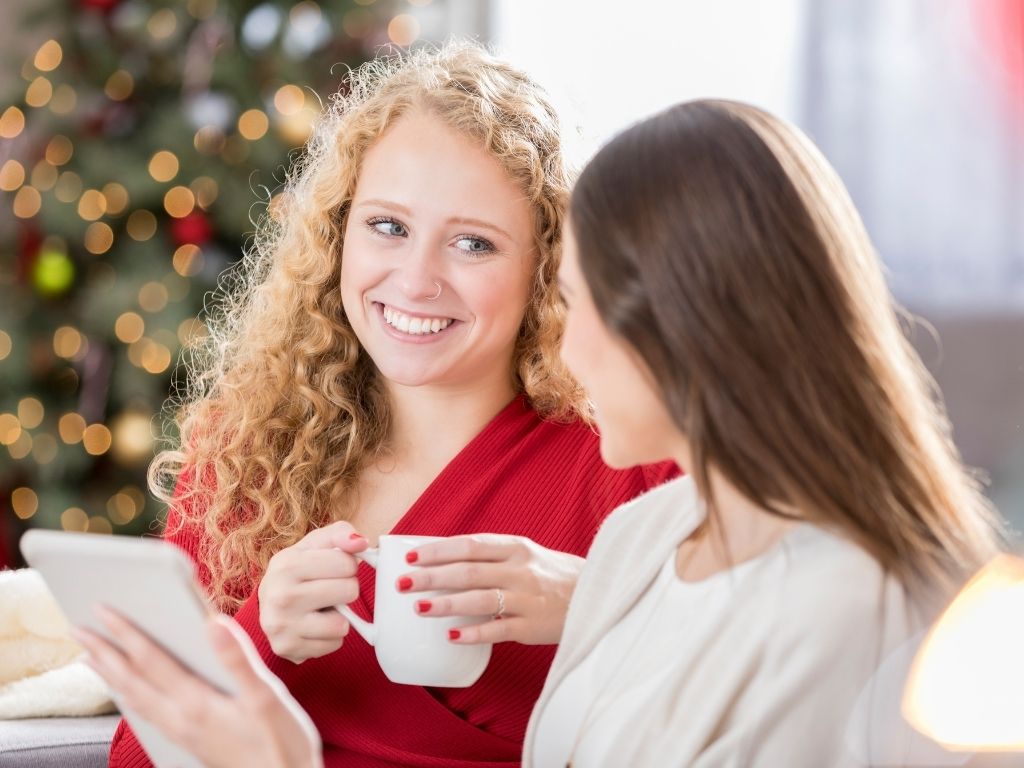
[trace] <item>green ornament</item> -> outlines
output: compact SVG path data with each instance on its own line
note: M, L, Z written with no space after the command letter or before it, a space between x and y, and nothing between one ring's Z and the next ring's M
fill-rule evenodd
M44 250L39 255L33 267L32 276L33 285L39 294L46 296L56 296L62 294L70 288L74 280L75 270L74 264L67 254L58 250Z

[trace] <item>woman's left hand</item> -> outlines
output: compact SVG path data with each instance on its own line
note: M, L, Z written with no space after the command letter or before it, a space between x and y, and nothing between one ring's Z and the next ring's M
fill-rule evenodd
M396 587L403 592L454 590L454 594L417 601L417 612L425 616L490 616L490 621L460 628L452 641L461 644L472 644L514 641L525 644L554 644L560 642L569 603L585 561L577 556L543 547L524 537L494 534L453 537L425 544L410 552L406 560L419 567L399 578Z
M121 702L211 768L244 765L259 765L274 768L323 768L320 738L311 720L274 675L266 668L245 632L227 617L210 618L208 633L218 657L239 686L236 695L226 695L186 669L136 627L112 611L101 608L97 611L117 645L86 629L75 629L73 634L89 653L87 662L118 694Z

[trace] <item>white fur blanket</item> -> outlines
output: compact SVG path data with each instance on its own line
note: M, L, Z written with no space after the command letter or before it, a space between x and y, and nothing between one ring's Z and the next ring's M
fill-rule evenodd
M89 716L114 712L115 708L106 685L93 671L79 661L82 650L70 637L68 624L40 575L31 568L15 571L0 571L0 719L59 716Z

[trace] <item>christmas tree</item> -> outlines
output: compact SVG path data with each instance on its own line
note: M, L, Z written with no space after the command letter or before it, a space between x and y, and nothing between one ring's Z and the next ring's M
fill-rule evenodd
M168 394L185 383L180 351L203 333L202 303L222 272L240 257L244 243L280 185L291 153L300 151L323 99L342 86L345 73L387 44L410 45L419 33L416 18L397 1L335 0L321 7L313 2L216 0L69 0L37 5L21 23L26 30L42 23L52 36L23 62L8 62L24 79L22 92L0 95L0 550L0 567L15 562L12 550L20 532L27 526L136 534L153 529L160 512L146 491L146 469L162 429L159 413Z

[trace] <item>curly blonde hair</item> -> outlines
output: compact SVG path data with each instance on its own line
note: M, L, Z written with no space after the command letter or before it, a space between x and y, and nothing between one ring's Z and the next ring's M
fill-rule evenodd
M542 417L554 419L588 418L585 396L557 359L564 318L555 286L570 179L561 152L557 115L541 89L524 74L472 43L451 43L443 47L379 57L347 75L344 88L329 101L303 156L288 172L282 194L258 224L256 234L242 261L223 278L207 311L210 334L189 352L186 395L169 399L170 421L177 427L172 449L159 452L150 467L149 482L152 493L181 512L180 523L202 529L204 545L199 562L209 570L212 597L223 610L236 610L275 552L298 542L307 532L345 516L345 499L368 464L386 452L390 423L388 398L373 365L344 315L339 288L343 233L363 154L400 116L413 110L425 110L485 147L524 190L534 212L537 264L531 294L511 363L516 385Z

